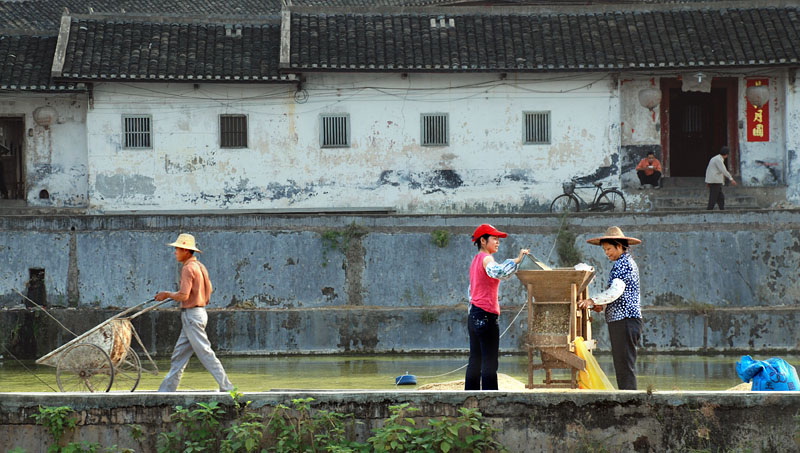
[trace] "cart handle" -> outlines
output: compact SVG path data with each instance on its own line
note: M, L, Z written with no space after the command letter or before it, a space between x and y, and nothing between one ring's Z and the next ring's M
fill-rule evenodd
M177 302L172 299L168 298L166 299L146 308L131 316L127 318L132 320L167 303L168 302ZM134 308L138 308L140 306L151 302L156 299L152 299Z

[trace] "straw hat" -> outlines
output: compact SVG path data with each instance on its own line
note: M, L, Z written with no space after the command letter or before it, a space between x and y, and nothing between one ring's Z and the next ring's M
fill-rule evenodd
M623 240L627 240L629 245L636 245L641 244L641 240L636 238L630 237L625 236L621 229L617 226L613 226L608 228L603 236L594 238L587 240L588 243L594 245L600 245L600 241L605 240L612 239Z
M166 244L169 246L191 250L202 253L196 246L196 242L194 236L190 234L182 233L178 237L176 241L170 244Z

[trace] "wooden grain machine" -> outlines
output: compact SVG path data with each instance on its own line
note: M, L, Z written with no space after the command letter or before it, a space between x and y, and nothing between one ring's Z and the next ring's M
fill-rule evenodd
M528 379L527 388L559 387L578 388L578 371L586 371L586 362L576 354L574 340L579 336L584 338L587 349L594 350L595 344L591 332L591 310L578 308L577 301L588 298L588 285L594 275L594 270L577 270L570 268L541 270L519 270L516 274L526 289L527 297L528 328L526 346L528 357ZM552 369L568 369L571 373L571 379L553 379ZM536 369L545 369L545 378L542 384L534 385L533 374ZM534 351L539 351L542 363L534 364Z

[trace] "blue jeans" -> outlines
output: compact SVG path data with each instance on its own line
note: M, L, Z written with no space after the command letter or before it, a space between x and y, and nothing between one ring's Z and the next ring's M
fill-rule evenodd
M490 313L472 305L469 312L468 321L468 328L470 343L470 353L465 380L465 390L498 390L497 376L499 347L499 334L498 315Z

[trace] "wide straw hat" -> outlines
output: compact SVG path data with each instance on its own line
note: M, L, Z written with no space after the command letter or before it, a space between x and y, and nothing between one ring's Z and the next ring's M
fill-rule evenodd
M603 236L594 238L587 240L588 243L594 245L599 245L602 240L616 239L617 240L627 240L629 245L636 245L641 244L642 241L636 238L625 236L621 229L617 226L613 226L608 228Z
M190 234L185 233L181 233L178 237L176 241L170 244L166 244L169 246L191 250L202 253L196 246L196 242L194 236Z
M508 234L504 232L498 230L490 224L482 224L477 227L472 236L472 241L474 242L484 235L487 234L501 238L504 238L508 236Z

